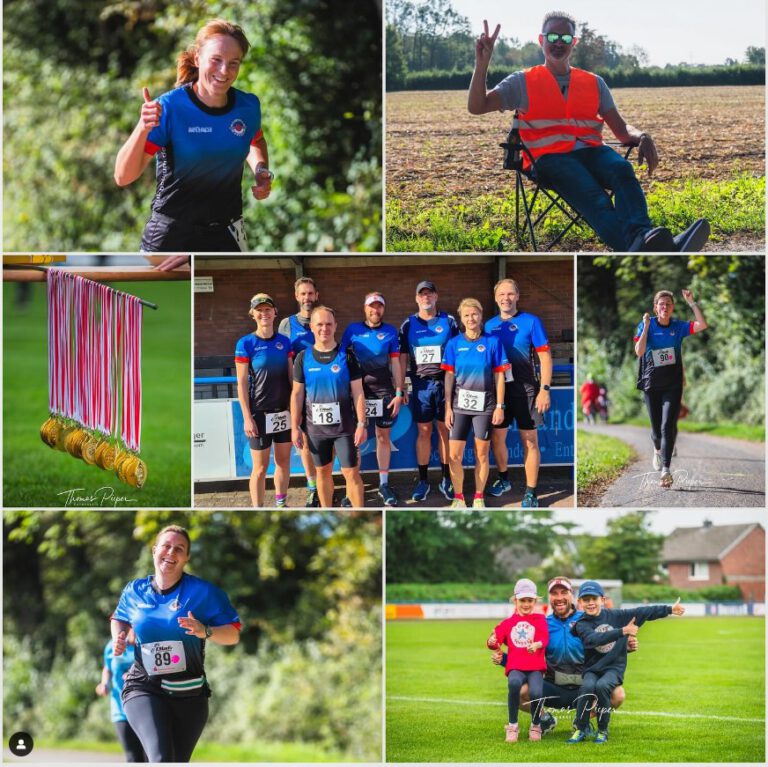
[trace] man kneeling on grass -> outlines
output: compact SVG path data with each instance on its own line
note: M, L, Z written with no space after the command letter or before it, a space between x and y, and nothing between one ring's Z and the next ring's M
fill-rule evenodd
M685 612L678 599L674 605L656 605L622 610L604 608L604 591L597 581L584 581L577 594L585 613L571 627L571 632L582 640L585 652L583 680L577 704L576 730L567 743L572 744L584 741L588 734L590 712L596 706L598 729L594 742L601 745L607 742L611 708L611 695L613 690L622 683L627 664L627 649L628 637L637 635L639 627L646 621L660 619L672 614L680 616Z

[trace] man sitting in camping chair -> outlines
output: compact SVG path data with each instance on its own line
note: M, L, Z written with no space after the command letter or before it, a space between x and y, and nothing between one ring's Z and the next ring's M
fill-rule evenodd
M518 110L520 137L534 159L536 181L553 190L581 214L604 242L615 251L691 252L701 250L709 236L710 228L706 219L700 219L675 237L666 227L654 227L649 218L645 196L630 162L602 142L602 127L605 122L620 142L638 147L638 163L646 162L650 175L658 164L658 154L652 136L629 125L620 114L604 80L597 75L570 66L569 61L577 41L575 20L567 14L553 11L545 16L539 40L546 63L510 75L489 92L486 88L486 76L500 24L491 35L486 20L484 30L476 42L476 61L468 96L468 112L478 115L498 110ZM605 189L613 190L614 201L605 193Z

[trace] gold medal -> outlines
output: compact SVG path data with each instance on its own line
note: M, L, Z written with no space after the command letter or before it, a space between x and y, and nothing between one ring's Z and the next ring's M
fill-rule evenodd
M132 465L132 469L127 473L127 482L132 486L139 488L143 487L147 477L147 467L143 460L136 458L136 463Z
M67 434L64 441L66 451L75 458L82 458L82 448L85 441L88 437L87 433L81 428L77 428Z
M56 433L56 439L54 448L62 452L66 452L66 440L70 434L72 434L78 427L74 425L70 425L64 424L60 430Z
M105 470L111 471L114 469L115 461L115 450L113 446L107 442L101 442L95 452L95 459L96 465Z
M92 435L83 443L81 450L81 457L84 462L89 465L95 465L96 460L95 455L97 449L101 441L98 437Z

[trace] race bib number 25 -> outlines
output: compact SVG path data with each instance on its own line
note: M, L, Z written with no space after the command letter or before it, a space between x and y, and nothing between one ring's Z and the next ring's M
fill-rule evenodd
M269 413L265 414L266 428L266 434L272 434L285 431L290 428L290 420L289 411L285 410L277 413Z

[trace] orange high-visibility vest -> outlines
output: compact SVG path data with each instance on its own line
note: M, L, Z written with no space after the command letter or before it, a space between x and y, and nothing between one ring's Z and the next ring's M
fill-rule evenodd
M599 101L599 89L596 76L584 70L571 67L567 101L563 96L554 75L543 64L525 70L525 77L529 108L516 119L520 137L535 158L549 153L564 153L572 150L577 139L591 146L602 145L602 134L603 120L598 117ZM524 153L524 167L530 167L530 159Z

